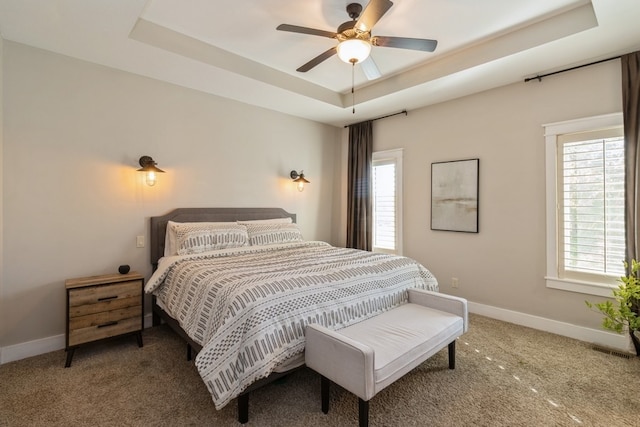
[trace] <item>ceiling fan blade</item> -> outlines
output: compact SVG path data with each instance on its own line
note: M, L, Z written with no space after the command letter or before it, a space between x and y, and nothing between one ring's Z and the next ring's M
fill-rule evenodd
M329 58L337 53L336 47L332 47L332 48L324 52L311 60L297 69L296 71L301 72L306 72L318 65L322 62Z
M331 38L336 38L337 34L333 32L304 27L286 24L280 24L276 29L281 31L285 31L304 34L313 35Z
M371 41L374 46L389 47L424 51L429 52L433 52L437 45L437 40L410 38L397 37L379 36L371 37Z
M364 32L370 32L373 27L386 12L390 9L393 4L393 2L389 0L371 0L362 13L354 27L357 30Z
M368 80L373 80L377 79L381 77L381 73L377 65L370 55L367 59L360 63L363 71Z

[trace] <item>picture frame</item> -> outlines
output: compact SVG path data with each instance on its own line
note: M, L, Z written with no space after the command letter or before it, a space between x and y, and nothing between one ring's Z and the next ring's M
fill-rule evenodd
M474 233L479 233L479 158L440 162L431 163L431 229L435 230Z

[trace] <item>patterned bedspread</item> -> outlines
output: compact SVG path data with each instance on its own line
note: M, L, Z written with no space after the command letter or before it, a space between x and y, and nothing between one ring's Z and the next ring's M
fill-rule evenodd
M304 242L268 247L247 247L193 255L168 257L162 260L159 267L147 284L146 291L155 293L159 305L175 318L192 339L203 346L196 359L196 366L210 393L217 409L222 408L253 382L270 374L277 365L304 351L304 330L308 323L319 323L331 329L339 329L373 316L406 302L408 288L420 288L438 291L437 281L427 269L409 258L334 247L322 242Z

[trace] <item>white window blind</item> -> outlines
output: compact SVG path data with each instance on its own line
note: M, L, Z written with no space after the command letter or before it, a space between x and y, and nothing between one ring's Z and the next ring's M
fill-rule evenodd
M559 257L558 264L560 277L582 280L604 280L624 275L625 244L624 141L621 128L558 135L558 239ZM606 279L597 279L601 275Z
M396 234L395 219L396 215L395 208L396 204L395 185L395 163L388 163L374 165L373 170L374 218L374 246L381 249L395 250L395 238Z
M372 178L373 208L373 251L401 254L401 185L402 179L401 170L402 150L392 150L381 152L376 152L373 156Z

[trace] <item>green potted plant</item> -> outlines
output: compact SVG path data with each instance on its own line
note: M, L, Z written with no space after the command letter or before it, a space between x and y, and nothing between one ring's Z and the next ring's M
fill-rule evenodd
M640 279L638 276L640 268L640 262L632 260L630 272L625 261L625 268L628 274L619 278L620 286L612 291L615 302L609 300L599 303L593 303L586 301L586 305L590 308L595 308L604 315L602 326L607 329L614 331L621 334L627 331L635 348L637 356L640 356L640 318L639 314L640 310Z

